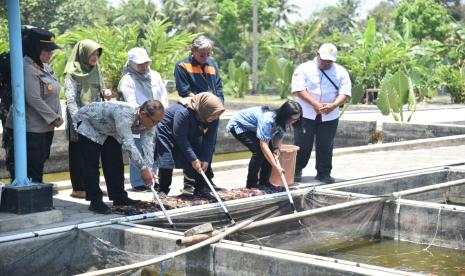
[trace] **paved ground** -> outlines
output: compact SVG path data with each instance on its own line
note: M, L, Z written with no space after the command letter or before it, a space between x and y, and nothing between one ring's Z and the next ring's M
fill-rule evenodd
M417 169L456 163L465 162L465 145L457 145L448 147L438 147L425 149L384 151L343 154L336 154L333 160L334 167L332 175L339 181L354 179L411 169ZM38 213L27 216L22 216L6 213L0 213L0 224L17 222L15 223L23 223L19 230L12 232L2 232L0 236L65 225L81 223L81 222L108 219L116 215L105 216L96 215L87 210L88 203L84 200L69 197L71 189L64 189L54 196L54 204L56 211L49 214L41 214L45 217L58 216L55 218L64 220L58 223L48 223L43 220L44 225L36 225L24 222L42 215ZM213 164L222 170L217 168L214 180L217 185L228 189L244 187L247 173L246 167L248 160L238 160ZM434 108L417 111L413 118L413 122L426 123L454 121L465 121L465 106L448 106L448 109ZM380 116L378 111L353 111L345 114L343 119L362 119L388 121L392 118ZM315 162L313 156L304 172L303 182L308 183L321 184L313 179ZM130 197L135 199L148 200L152 199L152 194L148 192L134 192L128 184L126 187ZM171 195L177 194L182 187L182 177L174 176ZM70 187L69 181L57 183L62 188ZM336 149L337 153L345 149ZM104 198L107 202L109 198Z

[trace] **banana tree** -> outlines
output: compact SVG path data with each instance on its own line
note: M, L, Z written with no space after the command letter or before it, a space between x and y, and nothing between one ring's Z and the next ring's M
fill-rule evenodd
M365 90L363 85L362 84L358 84L354 86L353 87L351 93L352 94L350 100L345 103L340 115L340 117L342 117L344 113L351 104L356 104L360 103L361 100L364 95Z
M265 68L268 79L276 83L279 93L281 99L285 99L288 95L290 91L290 88L292 80L292 76L294 68L292 62L284 58L277 58L273 56L268 58L265 64Z
M250 90L250 65L245 61L237 68L233 60L229 60L228 65L228 71L226 77L225 75L226 87L232 91L234 96L240 98L244 97L244 94Z
M390 41L376 30L376 20L372 18L367 21L367 26L365 30L361 30L353 26L351 29L352 34L356 39L357 47L354 47L352 51L347 53L343 52L338 56L338 61L349 69L351 76L355 83L361 84L364 89L380 87L380 83L384 75L389 71L393 72L398 70L402 61L408 59L405 49L397 44Z
M380 92L378 96L377 105L382 114L386 116L392 114L395 121L404 121L404 106L407 105L410 112L410 114L406 121L410 121L416 109L416 101L414 93L413 83L411 79L407 74L400 70L393 75L387 74L381 84Z

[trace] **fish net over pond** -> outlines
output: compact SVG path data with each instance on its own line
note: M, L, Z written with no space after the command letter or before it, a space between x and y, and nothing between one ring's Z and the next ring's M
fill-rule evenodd
M380 228L384 203L382 200L361 205L352 206L341 208L302 218L298 220L262 226L234 234L230 239L238 241L256 244L263 246L308 253L312 253L325 252L329 250L336 250L341 247L347 247L362 240L376 240L380 238ZM321 197L312 193L305 194L296 203L300 208L299 212L309 210L341 203L341 198L333 198L325 196Z
M349 248L354 248L369 241L377 241L384 238L383 229L386 220L392 217L391 204L383 199L361 199L359 204L355 204L357 198L312 192L293 196L299 213L312 211L322 207L329 207L334 209L297 219L256 227L230 235L227 239L270 247L312 254L329 256L333 252ZM49 240L45 245L30 247L14 257L0 258L0 275L67 275L135 263L149 259L156 256L128 252L108 242L81 230L74 230ZM280 196L269 195L270 200L236 202L235 208L230 209L231 215L238 221L260 214L263 221L285 215L292 215L292 211L286 194L281 192ZM194 212L180 212L181 216L174 216L173 221L178 230L182 231L206 222L210 222L214 225L220 227L227 225L229 221L219 207L215 208L208 206L202 212L202 208ZM428 241L431 241L437 229L437 219L433 219L428 226ZM152 221L152 225L169 228L168 224L163 218ZM336 208L335 205L343 203L344 207ZM415 231L423 230L418 227ZM153 253L157 255L165 252Z
M0 275L14 275L18 276L27 275L72 275L90 271L130 264L155 257L150 255L143 255L122 250L108 242L94 236L83 230L76 229L59 235L55 238L41 244L27 246L27 249L21 251L12 258L5 258L5 253L0 260ZM128 272L125 276L132 273Z

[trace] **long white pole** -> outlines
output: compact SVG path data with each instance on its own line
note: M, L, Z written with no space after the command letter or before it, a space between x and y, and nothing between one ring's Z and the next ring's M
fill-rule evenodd
M154 185L151 185L150 188L155 198L159 204L164 214L170 225L173 229L175 229L175 225L173 223L164 206L164 205L161 200L154 188Z
M230 220L231 224L235 224L235 222L234 220L226 208L223 202L219 196L211 183L203 171L201 171L201 174L207 184L214 195L224 211L224 212L228 218Z
M392 193L394 197L399 198L403 196L416 194L429 191L436 190L443 188L445 188L462 185L465 184L465 179L462 179L458 180L440 183L417 188Z
M318 214L336 210L354 206L363 205L369 203L378 202L376 201L387 200L384 198L375 197L375 198L362 199L354 200L349 202L341 203L329 206L319 208L300 212L281 216L266 219L252 223L242 230L247 230L255 228L269 225L273 224L286 222L294 220L298 220L302 218Z
M285 177L284 172L280 172L281 177L281 181L282 181L289 199L291 207L294 213L297 213L294 202L289 189L286 178ZM278 166L281 167L280 163L278 158L275 158L275 160Z
M253 222L253 218L250 218L235 225L229 228L226 228L224 232L201 242L193 245L171 253L158 257L141 262L129 265L112 268L96 271L89 272L77 275L78 276L94 276L99 275L112 274L130 270L138 269L147 266L151 265L191 252L200 248L216 242L233 233L238 231Z

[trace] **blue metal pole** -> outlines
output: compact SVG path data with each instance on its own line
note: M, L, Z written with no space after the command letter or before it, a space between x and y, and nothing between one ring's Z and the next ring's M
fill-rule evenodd
M7 12L9 29L10 51L11 69L13 96L13 102L12 106L13 116L14 140L15 178L12 185L17 186L29 186L31 183L27 176L27 164L26 141L25 105L24 92L24 83L23 60L22 47L21 32L20 11L19 0L8 0L7 5Z

